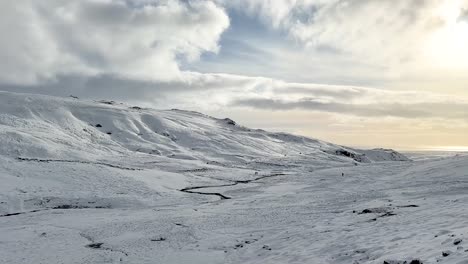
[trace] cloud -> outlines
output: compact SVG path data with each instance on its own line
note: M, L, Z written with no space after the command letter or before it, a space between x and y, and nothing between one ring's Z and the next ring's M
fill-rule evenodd
M425 34L443 26L445 22L436 11L442 1L428 0L414 2L399 0L358 0L341 1L335 0L241 0L237 1L179 0L94 0L72 1L55 0L45 1L20 0L0 2L0 33L3 37L0 47L0 89L66 96L71 94L85 98L118 100L160 108L185 108L212 112L225 108L280 110L285 111L300 110L372 118L388 116L411 119L436 117L462 120L468 104L466 99L453 97L445 94L414 91L388 91L360 86L314 84L303 81L283 81L283 76L295 80L307 76L319 79L315 74L319 70L333 76L346 76L350 78L381 78L386 68L411 59L418 55L415 43L421 41ZM305 47L305 51L296 46L278 50L261 42L235 41L230 42L233 52L223 55L233 60L243 57L240 63L256 62L270 71L267 65L274 65L279 72L275 78L259 77L222 73L234 65L224 65L225 60L214 64L221 73L199 73L182 66L193 64L205 52L216 53L219 49L220 37L230 24L227 14L231 8L252 15L260 15L262 21L274 29L286 32ZM364 68L368 61L381 62L381 67ZM247 74L256 67L240 64ZM344 77L335 83L345 83ZM340 60L328 59L340 56Z
M192 72L184 72L181 79L170 81L145 80L126 78L116 75L98 75L92 76L62 75L41 85L0 85L0 90L6 90L18 92L31 92L63 96L74 95L82 98L97 99L109 99L158 108L182 108L214 113L221 109L241 110L243 109L277 111L285 112L299 110L369 118L374 119L385 117L393 117L409 119L429 119L438 118L467 121L466 116L468 109L468 99L451 96L446 94L415 91L388 91L379 89L354 86L329 85L305 83L292 83L270 78L245 76L225 74L204 74Z
M462 9L459 16L457 20L460 22L464 22L468 23L468 7L465 8L467 9Z
M466 112L468 109L468 103L446 103L442 102L422 103L400 103L396 102L381 104L354 104L334 102L326 102L305 98L304 99L293 101L289 101L269 99L241 99L232 103L236 106L244 106L254 108L278 111L301 109L305 110L323 112L334 113L364 117L371 117L375 118L382 117L395 117L413 119L432 118L466 119Z
M154 1L94 0L72 1L53 0L47 1L19 0L17 1L1 1L0 6L0 32L2 39L0 46L0 59L4 62L0 66L0 81L11 83L37 83L61 74L113 74L142 79L169 80L180 77L179 62L197 60L202 52L217 52L219 39L224 30L229 26L229 19L224 10L211 1L199 0L188 1L170 0Z
M218 0L228 7L244 11L252 16L259 16L261 21L272 28L284 31L295 41L302 44L306 52L318 54L330 53L340 58L344 58L377 66L383 66L393 71L397 74L403 74L408 68L401 68L402 65L413 68L415 63L421 68L426 59L425 46L435 32L449 23L453 18L451 14L463 8L461 1L443 0L426 0L418 1L396 0L383 0L379 1L367 0L349 0L345 1L333 0L246 0L232 1ZM423 65L429 67L432 65Z

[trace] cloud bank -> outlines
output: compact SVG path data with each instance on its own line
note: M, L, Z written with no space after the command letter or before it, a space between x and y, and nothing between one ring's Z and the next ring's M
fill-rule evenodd
M197 59L202 52L218 52L218 42L221 34L229 25L229 19L224 10L210 1L184 1L172 0L150 1L98 0L68 1L58 0L41 1L26 0L2 1L0 5L0 33L3 37L0 46L0 58L4 63L0 64L0 81L14 83L36 83L60 74L114 74L143 79L172 80L180 75L178 60L192 61Z
M440 93L413 91L390 91L379 89L355 86L326 85L305 83L291 83L269 78L259 77L250 77L226 74L204 74L185 71L183 79L169 82L163 81L128 79L113 75L81 76L59 76L52 81L41 85L23 86L13 85L7 86L3 84L3 90L32 92L65 96L72 95L87 98L111 99L160 108L184 108L214 112L220 109L238 108L274 111L283 111L302 110L371 118L392 117L412 119L422 119L445 118L467 122L468 100Z

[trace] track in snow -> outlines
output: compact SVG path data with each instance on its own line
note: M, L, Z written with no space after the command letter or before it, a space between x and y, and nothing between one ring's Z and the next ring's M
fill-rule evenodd
M262 179L281 176L285 175L287 174L281 173L276 173L278 174L273 174L261 176L258 177L250 180L231 180L232 183L228 184L215 185L205 186L200 186L190 187L184 188L180 190L182 192L198 194L212 196L216 196L220 197L221 200L225 200L230 199L232 198L230 197L218 192L205 192L193 191L193 190L209 188L225 187L238 185L239 184L246 184L257 181Z

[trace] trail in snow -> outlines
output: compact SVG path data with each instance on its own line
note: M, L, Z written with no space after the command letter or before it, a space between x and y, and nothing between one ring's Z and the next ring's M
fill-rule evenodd
M192 191L195 190L211 188L222 187L234 186L240 184L246 184L257 181L267 178L280 176L287 175L285 174L279 173L281 174L274 174L261 176L250 180L231 180L232 183L228 184L215 185L207 186L200 186L190 187L184 188L180 190L182 192L199 194L204 195L212 195L220 197L223 200L231 199L231 197L229 197L220 193L214 192L216 193L210 192L204 192Z

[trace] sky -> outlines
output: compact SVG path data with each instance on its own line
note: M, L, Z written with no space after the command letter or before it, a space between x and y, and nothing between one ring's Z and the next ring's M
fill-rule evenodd
M67 96L72 95L87 99L110 99L158 109L178 108L198 111L217 117L229 117L246 126L303 135L345 145L364 147L389 147L397 149L468 149L468 19L468 0L150 0L45 0L0 1L0 90Z

